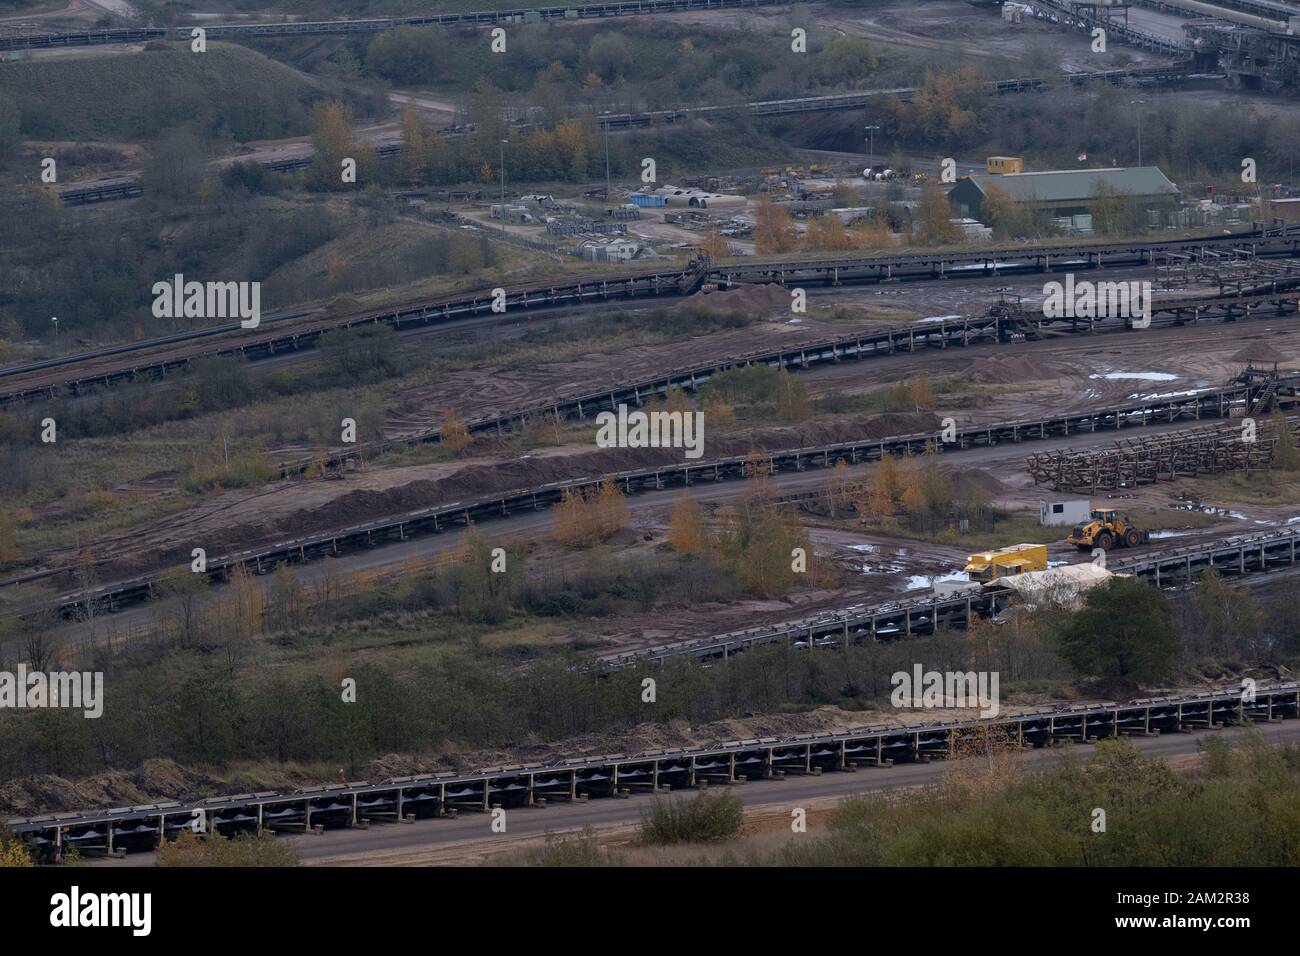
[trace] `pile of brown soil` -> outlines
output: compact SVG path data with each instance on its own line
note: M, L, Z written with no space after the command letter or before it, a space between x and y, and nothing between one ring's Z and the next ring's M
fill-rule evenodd
M751 315L790 314L791 291L776 284L756 285L745 285L727 290L695 293L672 308L688 310L693 307L703 306L716 311L742 312Z
M954 468L948 469L949 476L953 483L954 497L958 499L966 499L977 493L988 499L995 499L1009 492L1008 486L987 471L982 469Z
M256 523L233 523L217 532L206 532L204 539L211 554L269 544L280 540L347 527L404 513L565 480L596 478L604 474L679 463L684 460L681 448L597 449L576 454L540 455L466 466L442 478L415 481L381 490L348 490L322 505L270 516ZM854 422L818 423L758 430L724 437L710 437L706 427L704 460L748 455L752 450L800 448L934 431L940 426L937 417L927 412L886 414ZM149 553L147 567L189 558L188 544L170 549L164 546ZM147 569L143 562L123 561L115 563L114 574L135 573Z
M982 384L1011 384L1037 382L1058 377L1058 371L1052 367L1052 362L1023 355L991 354L971 363L961 377L964 381Z
M74 780L54 775L35 775L10 781L0 787L0 816L35 816L56 812L67 812L111 806L132 806L173 800L186 801L219 794L234 794L268 790L287 790L327 782L293 768L258 769L255 773L236 770L218 777L165 759L148 760L133 772L113 770Z

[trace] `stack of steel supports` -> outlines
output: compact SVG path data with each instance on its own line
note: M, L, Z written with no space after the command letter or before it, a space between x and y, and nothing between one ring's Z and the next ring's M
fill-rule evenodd
M1059 491L1084 492L1114 491L1183 478L1231 472L1249 473L1270 467L1276 452L1277 440L1269 423L1259 423L1253 430L1239 426L1212 426L1117 441L1112 448L1079 450L1061 449L1030 455L1027 460L1028 469L1036 485L1045 485ZM1289 423L1294 443L1300 419L1292 419Z

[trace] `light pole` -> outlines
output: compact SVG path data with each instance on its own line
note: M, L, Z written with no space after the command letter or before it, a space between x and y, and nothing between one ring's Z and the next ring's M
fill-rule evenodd
M507 214L505 208L505 190L504 167L504 149L509 140L503 139L499 141L500 143L500 171L501 193L501 209L502 229L504 234L506 231Z
M1142 167L1142 112L1140 108L1137 112L1137 165ZM1130 101L1130 105L1137 105L1140 107L1146 104L1145 100L1138 99Z
M604 127L605 141L605 147L606 185L606 191L605 198L607 203L610 202L611 190L609 147L609 126L607 121Z
M58 321L59 321L57 317L52 317L52 321L54 328L54 334L57 341L58 335Z
M868 166L874 165L874 132L882 127L875 125L868 125L864 127L868 135L869 141Z

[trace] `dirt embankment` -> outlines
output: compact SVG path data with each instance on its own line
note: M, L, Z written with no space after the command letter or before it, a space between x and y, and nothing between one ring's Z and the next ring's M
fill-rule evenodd
M622 732L586 735L554 743L525 743L508 750L468 750L447 742L440 752L418 755L387 755L374 759L365 769L363 778L372 781L419 773L458 771L519 762L545 762L581 754L634 753L761 737L835 732L882 722L898 722L898 715L849 711L828 705L806 713L756 716L706 723L694 727L683 721L641 724ZM314 786L337 782L333 778L322 779L298 768L238 768L219 776L164 760L152 760L133 771L114 770L75 780L52 775L35 775L0 785L0 815L21 816L169 800L188 800L220 794ZM927 721L943 717L940 711L927 712Z
M392 754L375 759L365 768L364 779L375 781L408 774L470 769L518 761L540 762L580 753L605 754L697 745L713 741L841 730L870 723L870 715L825 707L806 713L720 721L693 727L681 721L664 724L645 723L622 733L585 736L554 744L529 744L510 751L477 751L460 749L448 743L441 752L418 756ZM337 782L332 778L324 780L298 768L240 768L219 776L164 760L151 760L133 771L113 770L74 780L52 775L29 776L0 785L0 816L22 816L170 800L187 800L220 794L270 789L289 789Z
M521 742L507 750L474 750L446 741L439 750L417 755L391 754L373 759L361 774L366 781L379 782L396 776L449 771L466 772L484 767L552 762L581 755L636 754L655 750L705 746L722 742L813 733L833 733L881 725L904 725L970 718L975 711L955 709L849 711L835 706L824 706L801 713L745 716L693 726L684 721L640 724L623 731L583 735L556 742ZM177 800L185 801L220 795L267 790L284 790L335 783L333 776L324 779L301 767L277 765L236 766L221 774L181 766L170 760L151 760L133 771L113 770L74 780L52 775L35 775L0 784L0 818ZM1224 673L1197 686L1151 690L1151 694L1181 694L1240 687L1239 676ZM1002 714L1009 716L1053 703L1040 696L1018 695L1016 704L1003 703ZM1261 680L1290 680L1295 676L1284 668L1244 672ZM1088 693L1098 688L1086 688L1069 703L1097 702L1116 699Z
M548 455L541 453L498 462L470 465L448 473L446 464L430 467L441 476L378 489L352 489L348 483L321 479L311 483L314 502L310 507L285 507L282 497L265 501L266 509L240 507L234 511L196 508L192 519L183 514L170 516L153 527L137 528L130 537L112 541L111 567L101 572L103 579L139 573L188 558L193 541L200 535L210 554L271 544L292 537L299 537L428 508L560 481L683 462L682 449L601 449L573 454ZM755 449L787 449L932 431L938 428L938 419L930 413L883 415L857 422L832 424L824 423L760 430L733 437L705 438L705 459L743 456ZM323 489L338 490L322 502L319 492Z

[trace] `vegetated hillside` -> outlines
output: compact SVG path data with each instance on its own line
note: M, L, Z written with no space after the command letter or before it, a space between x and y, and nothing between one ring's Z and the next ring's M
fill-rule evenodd
M881 83L900 74L919 79L915 56L892 48L884 52L865 40L815 28L810 34L808 56L791 56L789 33L766 28L745 32L657 21L652 24L541 23L511 26L509 57L495 55L473 27L408 26L354 39L354 51L369 73L400 85L427 84L450 89L480 89L484 79L496 89L513 93L530 92L544 109L576 104L606 105L613 98L620 104L677 105L687 101L720 103L753 97L770 98Z
M184 46L124 55L16 62L0 68L0 100L18 104L21 135L29 138L123 140L150 138L170 127L193 123L210 135L251 140L306 133L308 107L318 93L313 80L254 51L239 46L209 45L207 52L197 55Z
M296 302L345 293L359 293L386 286L401 286L415 279L432 276L462 276L474 274L496 263L496 250L485 237L471 236L410 221L369 224L363 229L352 225L349 230L321 246L278 267L265 279L265 293L272 302Z

